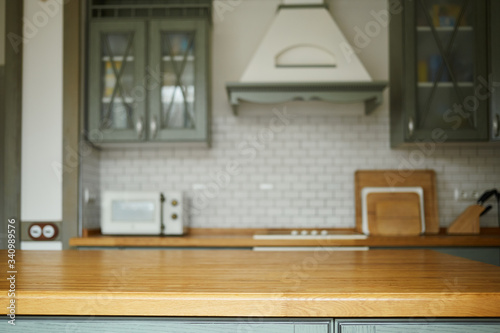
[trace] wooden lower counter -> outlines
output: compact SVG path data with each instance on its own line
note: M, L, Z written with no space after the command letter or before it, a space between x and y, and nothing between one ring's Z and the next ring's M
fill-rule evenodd
M246 251L130 250L68 251L18 251L16 255L15 293L16 299L16 315L139 316L250 317L308 317L321 318L400 317L500 317L500 267L480 263L428 250L395 250L354 252L262 252ZM8 295L9 283L3 278L0 282L0 313L5 314L9 301ZM6 258L0 265L3 272L9 271ZM2 257L7 258L7 251L1 251Z

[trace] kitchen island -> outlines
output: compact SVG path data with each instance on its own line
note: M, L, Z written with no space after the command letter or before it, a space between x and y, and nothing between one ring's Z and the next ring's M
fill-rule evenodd
M64 317L58 320L79 322L90 315L93 325L106 315L121 318L151 316L158 317L152 323L164 324L159 318L189 317L196 322L197 318L231 317L233 321L251 317L266 318L295 318L293 323L310 318L329 321L342 318L435 318L432 322L437 325L440 318L478 318L497 330L483 332L499 332L500 324L495 318L500 318L500 267L481 263L428 250L330 251L298 252L262 252L244 251L130 250L76 251L71 250L46 252L20 251L16 254L16 321L23 322L23 315L36 316L26 321L47 320L51 318L38 316L86 316L82 317ZM7 314L9 281L2 279L0 297L2 314ZM3 273L9 271L6 259L2 264ZM297 330L297 332L325 332L321 330ZM182 322L192 322L184 318ZM359 332L346 330L341 332Z

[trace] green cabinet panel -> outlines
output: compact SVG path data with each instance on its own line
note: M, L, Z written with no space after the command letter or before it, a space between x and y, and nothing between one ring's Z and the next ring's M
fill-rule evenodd
M489 264L500 266L500 248L433 248L435 251L448 254L453 255L464 258Z
M97 145L115 144L140 144L164 142L199 142L209 144L209 121L210 111L209 88L209 50L209 17L198 17L160 18L147 8L145 12L151 12L153 16L149 17L121 18L91 18L89 26L88 95L87 110L87 139ZM117 5L116 11L120 12L129 4ZM164 1L162 9L168 10L169 4ZM182 7L181 3L171 6ZM137 7L136 13L141 13Z
M432 320L410 319L404 320L384 320L378 321L366 319L366 320L336 320L335 333L468 333L472 332L477 333L496 333L500 332L500 321L494 320L490 321L486 320L482 321L476 321L456 320L452 322L448 321Z
M331 320L312 321L306 320L263 320L259 321L240 319L209 320L197 318L187 319L152 318L109 317L105 318L88 317L17 317L15 326L9 327L9 332L38 332L42 333L69 332L75 333L84 332L106 332L110 333L145 332L190 333L244 333L248 332L255 333L330 333L331 327Z
M489 137L489 105L490 99L488 79L487 0L390 0L390 8L394 11L390 25L390 59L391 101L390 105L391 121L391 145L395 146L408 142L436 142L487 141Z
M222 333L245 332L268 333L294 333L294 326L291 324L271 323L265 324L251 324L243 322L215 323L208 322L202 323L192 323L186 322L184 323L165 323L160 327L164 327L161 332L184 333L200 333L204 332L211 333Z
M496 333L500 332L500 326L496 325L469 325L465 324L461 325L460 324L446 325L421 325L423 324L415 325L401 324L399 325L355 325L342 327L339 333L468 333L472 332L479 333Z
M500 1L496 0L490 0L489 5L490 24L489 37L488 35L491 49L490 65L491 81L492 87L496 91L492 91L492 95L490 109L491 129L490 127L491 140L500 141L500 34L499 36L500 28L500 20L498 19L500 15Z
M388 250L401 249L406 250L419 248L433 250L437 252L448 254L472 260L494 265L500 266L500 248L494 247L436 247L432 248L426 247L400 247L396 248L392 247L380 247L378 248L370 248L370 250Z
M326 322L321 322L323 323L305 323L299 324L301 323L296 323L294 327L294 333L326 333L326 332L330 333L330 327L331 327L330 323Z

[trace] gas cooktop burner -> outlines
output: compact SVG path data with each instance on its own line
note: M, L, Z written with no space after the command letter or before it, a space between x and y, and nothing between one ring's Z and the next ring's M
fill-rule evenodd
M352 232L340 231L316 230L292 230L291 232L283 231L271 231L267 233L263 234L256 234L252 237L255 239L264 239L268 240L275 239L279 239L283 240L286 239L290 240L311 239L365 239L368 237L366 235Z

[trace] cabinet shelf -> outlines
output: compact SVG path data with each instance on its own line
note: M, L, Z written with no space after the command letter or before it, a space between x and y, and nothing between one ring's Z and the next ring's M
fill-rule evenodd
M134 99L130 97L125 97L124 101L128 104L130 104L134 102ZM111 97L103 97L102 100L103 103L110 103L111 101ZM123 103L123 98L121 97L115 97L114 100L115 103Z
M132 56L127 56L126 58L122 56L112 56L114 57L107 56L103 56L102 59L103 62L114 61L125 61L129 62L134 61L134 57Z
M435 27L435 30L438 32L453 32L455 28L456 27ZM458 27L458 29L459 32L473 32L474 30L475 29L471 26L462 26ZM418 26L417 29L418 32L430 32L432 31L431 27L427 26Z
M438 82L437 84L438 88L451 88L454 86L453 83L454 82ZM434 82L418 82L418 87L421 88L431 88L434 86ZM473 82L458 82L458 86L461 87L473 87Z
M184 56L174 56L173 59L173 61L177 61L181 62L184 61ZM171 61L172 57L168 56L163 56L162 59L164 61ZM193 56L188 56L187 59L187 61L191 61L191 62L195 60L195 57Z

